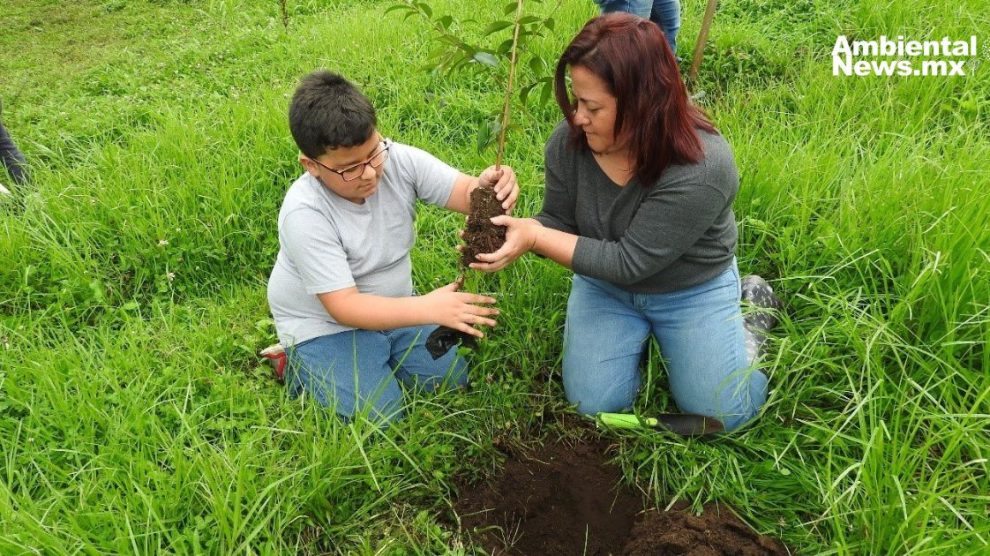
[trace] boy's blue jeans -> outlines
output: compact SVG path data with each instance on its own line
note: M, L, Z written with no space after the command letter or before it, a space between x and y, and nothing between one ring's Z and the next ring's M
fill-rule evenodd
M729 430L739 427L754 416L766 400L767 378L761 371L752 369L747 362L740 302L740 278L734 261L722 274L702 284L674 292L654 294L634 294L604 281L575 274L566 315L563 363L563 381L567 399L578 406L578 411L589 415L626 410L633 405L641 382L640 361L650 335L656 339L667 365L672 396L681 412L716 417Z
M288 348L286 382L291 396L296 397L305 392L322 405L334 408L337 413L347 418L353 417L356 412L367 411L370 419L382 422L393 421L402 417L402 389L399 383L418 388L434 389L442 383L461 386L467 384L467 364L457 353L457 349L452 349L435 361L425 348L425 340L437 326L429 325L382 331L354 330L315 338Z
M630 13L650 20L657 24L663 32L676 58L677 54L676 47L676 39L681 23L679 0L594 0L603 13L620 11Z

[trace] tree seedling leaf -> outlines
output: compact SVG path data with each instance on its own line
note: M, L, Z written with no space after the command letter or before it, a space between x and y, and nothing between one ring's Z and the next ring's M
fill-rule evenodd
M483 35L487 36L499 31L507 28L512 26L514 24L512 22L504 21L495 21L488 25L483 32Z
M492 133L490 124L487 121L478 127L477 145L477 149L480 154L488 145L490 145L494 137Z
M491 67L496 67L499 65L499 61L496 56L489 52L478 52L473 55L473 59L477 62Z
M403 10L416 11L408 5L402 4L394 4L386 9L384 13L387 14L393 11Z

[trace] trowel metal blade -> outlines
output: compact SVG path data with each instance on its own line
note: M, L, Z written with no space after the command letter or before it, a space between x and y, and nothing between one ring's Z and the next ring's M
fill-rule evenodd
M654 417L657 421L657 427L661 428L682 436L701 436L719 433L724 430L724 426L719 420L701 415L669 413L656 415Z

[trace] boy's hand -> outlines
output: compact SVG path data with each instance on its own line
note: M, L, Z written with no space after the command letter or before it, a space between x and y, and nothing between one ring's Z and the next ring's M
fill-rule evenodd
M508 166L502 165L497 171L494 166L485 169L479 177L479 185L493 186L498 200L502 201L502 208L505 209L507 214L511 214L515 206L519 192L519 188L514 170Z
M494 308L478 306L482 304L495 304L496 300L490 297L470 293L458 292L460 284L456 282L437 289L422 297L422 301L426 304L432 322L466 333L482 339L485 335L473 325L495 326L497 321L486 317L498 315L499 311Z
M512 217L507 216L497 216L491 219L492 223L498 225L506 227L506 240L502 247L493 253L481 254L476 255L476 259L481 262L470 263L470 268L484 272L494 272L502 269L533 248L537 238L537 234L542 225L539 221L529 218L525 219Z

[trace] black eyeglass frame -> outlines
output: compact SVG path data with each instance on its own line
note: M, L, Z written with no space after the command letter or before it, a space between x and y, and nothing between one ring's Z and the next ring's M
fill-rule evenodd
M342 170L336 170L322 163L314 158L309 158L314 162L323 168L340 176L344 182L348 182L353 181L359 178L364 174L365 168L369 165L373 168L380 168L387 160L388 156L388 152L392 144L390 140L383 138L379 143L379 149L366 160L364 162L360 162ZM360 171L349 178L345 175L358 168ZM376 164L372 161L379 156L383 158Z

